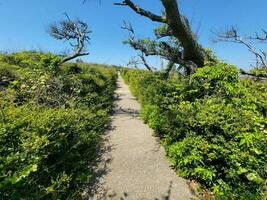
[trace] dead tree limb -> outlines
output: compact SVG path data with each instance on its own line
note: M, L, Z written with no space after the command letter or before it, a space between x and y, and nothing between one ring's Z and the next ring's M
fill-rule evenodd
M256 35L256 37L246 36L248 37L243 37L238 33L238 29L235 27L232 26L225 31L213 31L215 35L215 38L212 39L214 43L215 42L228 42L237 43L242 45L246 47L251 53L255 55L256 59L256 63L257 67L263 67L267 69L267 52L264 51L260 49L256 49L253 45L249 40L254 39L252 40L257 40L264 41L264 37L260 37L259 35Z
M121 3L114 3L114 5L124 6L128 6L129 7L133 10L140 15L148 18L152 20L152 21L165 23L166 22L166 18L163 17L155 14L142 8L135 4L130 0L125 0Z
M127 64L126 65L126 66L133 67L137 69L138 69L138 64L139 66L140 62L139 58L135 57L131 57Z
M149 66L145 60L145 57L150 56L159 56L164 59L168 61L169 64L167 65L165 70L165 74L169 74L169 73L173 68L177 64L183 66L185 75L191 75L196 70L197 66L193 61L188 61L183 59L183 49L181 46L179 41L173 36L169 36L170 30L165 26L161 26L155 29L155 34L157 38L162 40L158 41L149 38L135 39L135 32L131 24L124 21L122 28L129 32L129 36L128 40L124 41L125 44L129 44L133 48L139 52L139 56L142 62L147 69L151 71L155 68ZM162 38L167 39L165 42Z
M247 48L249 52L250 52L255 56L256 60L256 66L248 72L244 70L240 69L240 74L249 76L254 77L258 80L262 78L266 79L267 77L267 52L261 49L257 49L255 46L255 42L266 42L267 40L267 32L263 30L263 35L258 35L260 34L256 33L256 36L247 36L243 37L238 33L238 29L235 27L231 26L231 27L226 30L227 31L223 31L217 32L219 31L213 31L215 35L215 38L212 38L213 42L228 42L237 43L242 45Z
M177 1L175 0L161 0L162 3L165 10L166 16L164 15L160 16L142 8L135 4L130 0L125 0L120 3L115 3L115 5L126 6L132 9L136 13L152 20L153 21L159 22L166 25L165 32L159 31L156 35L160 38L169 36L170 37L175 37L180 43L183 49L183 57L179 59L182 59L184 64L189 63L191 64L187 67L191 67L193 62L195 67L203 67L206 59L208 59L207 55L206 55L205 51L197 41L195 35L192 31L189 23L186 17L182 16L180 13ZM192 71L194 70L189 70Z
M49 32L50 36L58 40L68 41L72 48L73 52L69 55L65 56L62 60L62 63L69 61L78 57L83 56L89 55L89 53L85 51L86 45L87 44L89 44L90 38L89 34L92 32L89 29L87 24L79 19L73 20L66 14L66 19L59 22L60 23L51 24L49 28Z
M155 71L156 69L149 65L147 61L143 52L140 52L138 55L142 62L145 67L150 71Z
M253 40L255 40L261 42L267 42L267 31L263 29L262 30L262 34L256 33L255 32L255 36L250 36L249 38Z
M204 63L207 58L206 55L205 50L198 43L196 39L195 35L191 29L187 18L186 17L181 15L179 9L178 4L176 0L161 0L166 12L167 23L173 32L173 34L181 43L181 45L184 49L184 60L191 61L195 63L198 67L200 67L204 66Z

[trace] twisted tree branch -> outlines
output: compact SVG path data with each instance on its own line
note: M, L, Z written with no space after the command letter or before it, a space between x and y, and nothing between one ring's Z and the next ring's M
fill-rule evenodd
M131 0L125 0L121 3L114 3L114 5L124 6L128 6L129 7L134 11L139 14L139 15L144 16L152 20L153 21L165 23L166 21L166 19L162 16L157 15L140 7L132 2Z
M67 19L63 20L58 23L50 25L49 30L49 34L56 39L59 40L69 41L70 44L73 48L73 52L72 54L67 56L62 59L62 63L66 62L75 58L82 56L89 55L89 53L88 52L84 52L85 50L86 44L89 43L90 38L89 35L92 31L88 30L88 25L84 22L78 19L74 20L71 20L69 16L65 14ZM73 45L72 41L76 42Z

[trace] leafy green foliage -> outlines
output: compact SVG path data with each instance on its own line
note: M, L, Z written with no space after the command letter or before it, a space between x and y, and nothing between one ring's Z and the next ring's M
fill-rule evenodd
M238 70L233 66L221 63L212 66L211 64L205 67L200 69L194 74L190 83L185 78L171 78L167 81L163 81L162 76L158 74L146 72L138 70L123 70L122 74L134 94L142 104L142 117L146 123L155 130L161 138L168 155L178 173L182 176L187 178L196 180L201 184L203 188L211 190L216 195L218 199L261 199L266 186L267 170L267 132L266 128L267 88L265 83L255 82L253 80L239 79L238 74Z
M115 69L101 66L66 64L57 69L47 67L53 65L53 60L61 59L53 55L28 52L21 52L9 55L1 55L0 70L0 95L0 189L0 196L6 199L81 199L81 191L78 190L81 186L91 182L92 172L88 167L89 163L95 158L101 135L104 131L108 122L108 115L111 109L116 79Z
M24 68L29 67L32 69L36 69L40 68L48 70L51 72L53 72L57 73L59 69L59 65L61 61L61 58L51 53L44 53L33 51L21 51L23 52L18 52L11 54L0 54L0 62L6 63L11 65L15 65Z

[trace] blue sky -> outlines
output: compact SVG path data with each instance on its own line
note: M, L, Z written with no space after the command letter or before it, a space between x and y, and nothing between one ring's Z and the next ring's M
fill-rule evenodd
M123 20L130 21L134 27L138 36L143 36L147 37L152 36L152 30L157 24L136 14L126 7L114 6L113 2L118 2L121 0L102 0L100 4L97 0L88 0L88 3L83 4L83 0L0 0L0 51L12 51L30 49L49 51L59 53L65 50L69 46L59 41L55 40L48 35L46 31L49 24L55 22L64 18L64 12L66 12L72 17L78 17L87 22L93 32L91 43L89 47L90 55L83 59L87 61L92 62L123 65L127 63L130 57L135 55L135 51L121 43L127 38L127 33L120 28ZM254 58L246 49L235 44L225 43L214 44L209 40L213 35L210 30L214 29L221 30L230 25L234 25L238 27L243 34L259 31L263 28L267 29L266 18L267 20L267 0L262 0L179 0L181 12L188 17L192 24L195 31L200 26L199 40L202 45L215 51L218 57L230 63L243 68L248 68L253 62ZM136 3L156 13L161 13L162 7L160 0L132 0ZM160 59L151 59L150 62L155 65L159 65Z

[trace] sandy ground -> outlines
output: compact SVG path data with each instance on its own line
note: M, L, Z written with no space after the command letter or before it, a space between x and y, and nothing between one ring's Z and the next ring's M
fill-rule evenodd
M170 166L170 164L166 159L164 150L153 135L153 130L143 123L139 117L140 105L131 94L128 87L120 76L117 83L118 87L115 94L118 97L115 103L115 110L112 119L112 128L105 137L105 141L106 152L103 156L101 164L98 167L99 176L97 182L97 187L89 199L98 200L98 199L131 200L187 200L192 197L185 180L177 176Z

